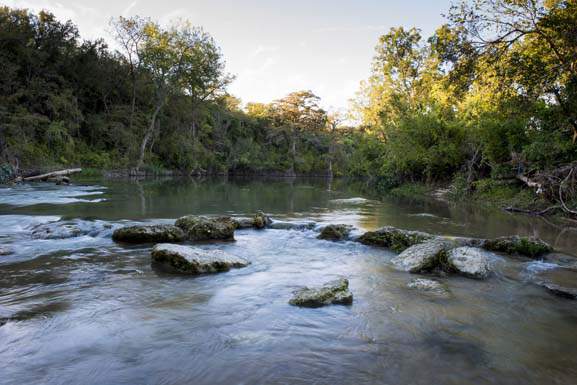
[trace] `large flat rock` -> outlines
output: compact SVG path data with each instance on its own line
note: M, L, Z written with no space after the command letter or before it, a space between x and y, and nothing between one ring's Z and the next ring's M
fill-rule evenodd
M205 250L198 248L187 246L171 244L158 244L152 249L151 256L151 262L153 266L166 272L193 275L222 272L227 271L233 268L241 268L249 265L251 263L242 258L231 255L219 250Z
M449 266L455 271L461 274L472 278L483 279L488 277L491 271L490 268L490 253L479 248L471 247L461 247L450 250L447 254L447 261Z
M352 293L348 290L349 284L348 280L344 278L340 278L340 279L329 282L318 288L311 288L305 287L293 292L293 297L288 303L294 306L315 308L334 304L348 305L352 303L353 299Z
M183 230L189 240L196 241L221 240L225 241L234 240L234 232L238 224L229 217L210 217L190 215L179 218L176 222L175 225Z
M149 225L147 226L138 225L134 226L129 226L117 229L113 232L112 239L117 242L132 243L154 243L177 242L181 242L185 240L186 236L183 230L173 225Z
M412 273L420 273L429 272L437 268L442 268L446 263L447 250L451 247L447 242L440 240L434 240L414 245L406 249L391 261L393 264L400 269Z
M404 230L389 226L387 226L377 230L368 232L362 235L358 240L363 244L390 248L391 249L397 252L401 252L412 246L435 238L433 235L418 231Z

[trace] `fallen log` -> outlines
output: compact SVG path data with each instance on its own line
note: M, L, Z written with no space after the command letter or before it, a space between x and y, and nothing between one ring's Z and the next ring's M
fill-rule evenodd
M543 187L542 183L532 180L527 177L523 175L519 174L520 175L516 175L516 178L521 181L525 183L528 187L533 188L537 187L537 194L541 194L543 191Z
M557 210L561 209L563 208L559 205L555 205L547 208L543 210L530 210L513 207L511 206L503 208L504 211L515 213L522 213L534 216L544 216L552 213Z
M76 169L71 169L61 170L43 174L32 176L26 177L21 180L25 181L47 180L51 178L61 177L81 172L83 170L80 168L74 168Z

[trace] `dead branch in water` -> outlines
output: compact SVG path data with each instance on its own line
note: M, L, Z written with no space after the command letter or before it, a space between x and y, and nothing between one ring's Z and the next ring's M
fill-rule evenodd
M559 204L540 211L535 211L520 209L509 207L504 210L512 212L520 212L535 215L543 215L551 213L555 209L559 209L572 216L577 216L577 211L569 207L566 202L566 198L573 199L577 198L577 184L575 178L577 171L577 162L573 162L552 170L538 172L530 177L520 174L515 177L524 182L528 187L536 189L536 194L542 195L548 200Z
M22 178L23 181L31 181L42 180L44 181L52 178L56 178L65 176L80 172L83 170L80 168L77 168L73 169L69 169L57 171L52 172L28 177Z

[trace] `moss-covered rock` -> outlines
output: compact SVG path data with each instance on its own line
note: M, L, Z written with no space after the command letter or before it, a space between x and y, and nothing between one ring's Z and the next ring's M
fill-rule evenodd
M412 273L420 273L429 272L436 269L441 269L445 270L448 266L447 261L447 253L451 245L441 240L434 240L414 245L406 249L391 261L393 264L402 270Z
M186 236L183 230L173 225L153 225L145 226L138 225L134 226L129 226L117 229L113 233L112 238L115 242L134 243L152 243L175 242L181 242L185 240Z
M258 229L262 229L266 227L272 223L272 220L266 215L262 212L257 212L254 217L253 219L254 227Z
M175 225L183 230L189 240L195 241L218 240L234 240L234 232L238 225L229 217L213 217L195 216L191 215L179 218L176 222Z
M252 218L244 217L238 217L232 218L233 223L234 223L237 229L246 229L250 228L263 229L270 225L273 221L267 215L261 212L257 212Z
M532 237L510 236L484 240L482 247L487 250L492 251L515 255L516 254L532 258L536 258L542 255L553 251L553 248L545 242L537 238Z
M315 308L335 304L348 305L353 302L353 294L348 290L349 284L348 280L344 278L340 278L340 279L326 283L321 288L308 288L306 287L293 292L293 297L288 303L295 306Z
M349 225L339 224L332 224L326 226L322 228L320 233L317 238L320 239L337 241L347 239L353 227Z
M193 275L222 272L230 270L232 268L241 268L251 264L247 260L227 254L219 250L204 250L187 246L171 244L158 244L152 249L151 256L151 262L153 267L166 272L182 274Z
M433 235L422 232L416 231L403 230L393 227L387 226L374 231L368 232L362 235L358 240L364 244L385 247L389 248L397 252L401 252L409 247L435 238Z
M316 227L316 222L292 222L274 221L268 226L270 229L285 230L297 230L295 231L311 230Z

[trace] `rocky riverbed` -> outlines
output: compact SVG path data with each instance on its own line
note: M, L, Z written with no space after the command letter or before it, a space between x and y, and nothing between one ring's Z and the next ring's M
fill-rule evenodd
M162 184L150 186L125 183L83 186L43 186L9 189L8 198L0 197L0 278L0 365L8 384L109 383L236 383L240 377L251 383L416 383L474 384L479 383L571 383L575 340L573 320L577 318L574 279L577 262L564 236L535 227L526 232L521 225L502 227L497 231L474 231L454 224L461 220L481 226L490 215L471 217L462 212L452 217L444 211L365 199L338 190L328 195L326 186L262 184ZM293 206L275 206L284 200L294 199Z

